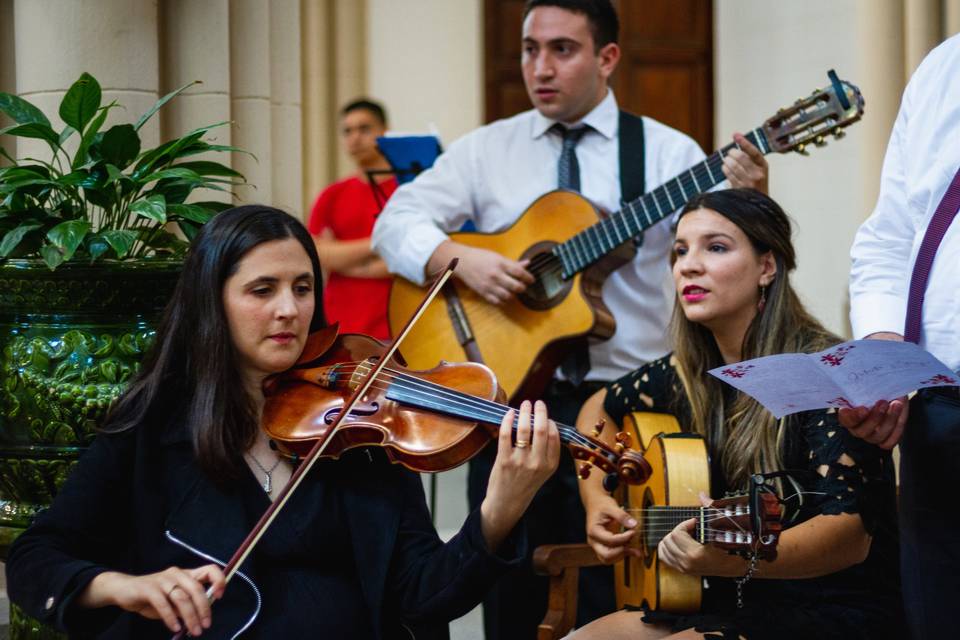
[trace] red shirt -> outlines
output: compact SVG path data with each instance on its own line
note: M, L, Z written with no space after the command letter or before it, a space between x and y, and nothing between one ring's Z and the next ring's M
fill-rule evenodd
M335 272L330 272L324 291L324 312L328 322L340 322L341 332L367 334L379 339L389 339L390 333L387 318L387 307L391 278L354 278ZM350 177L331 184L320 194L313 207L308 227L311 234L316 235L328 227L336 240L354 240L370 237L376 217L380 209L370 184L356 177ZM379 184L388 199L396 189L398 184L394 178Z

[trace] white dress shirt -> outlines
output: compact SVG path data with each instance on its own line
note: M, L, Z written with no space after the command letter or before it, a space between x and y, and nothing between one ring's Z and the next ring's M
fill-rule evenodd
M851 253L853 263L850 286L852 328L857 339L882 330L903 334L912 268L928 224L960 165L960 36L954 36L939 46L925 58L907 85L889 143L882 171L880 194L874 212L857 233ZM960 221L960 217L952 223L939 247L931 272L923 305L921 345L954 370L960 369L960 293L957 286L957 275L960 271Z
M373 249L383 257L390 271L422 285L426 263L439 244L470 219L481 233L499 232L512 225L539 196L557 188L557 166L561 148L561 136L549 130L556 122L533 110L479 128L454 142L432 168L397 190L377 220L372 237ZM590 342L591 370L586 379L610 381L669 351L666 329L674 301L668 258L672 240L669 225L665 220L648 230L635 259L612 274L603 285L603 299L616 319L617 331L610 340ZM620 209L618 106L611 90L602 102L581 121L591 127L576 146L582 195L611 213ZM654 120L644 117L646 191L650 191L703 159L705 154L691 138Z

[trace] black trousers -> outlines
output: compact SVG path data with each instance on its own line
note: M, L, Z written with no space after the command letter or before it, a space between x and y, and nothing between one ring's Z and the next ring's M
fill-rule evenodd
M506 574L494 587L484 601L484 627L487 640L533 640L547 607L548 577L534 575L532 568L532 555L537 546L547 544L564 544L585 542L585 513L579 497L578 482L572 457L564 446L558 469L536 495L524 517L529 543L529 554L522 566ZM578 627L615 610L614 580L612 566L601 566L581 570L578 603ZM543 397L551 418L559 422L573 427L580 408L586 399L604 385L600 383L586 382L577 387L565 382L554 381ZM496 442L492 442L470 462L468 478L468 495L471 510L478 507L484 498L496 451Z
M960 602L960 517L952 502L956 499L957 469L960 464L960 398L956 387L922 390L911 402L909 419L901 445L900 490L901 568L904 603L911 635L915 640L950 637L956 634L957 620L956 608Z

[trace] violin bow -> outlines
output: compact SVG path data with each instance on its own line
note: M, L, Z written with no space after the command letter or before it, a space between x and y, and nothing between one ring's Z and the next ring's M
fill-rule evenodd
M452 275L458 263L458 258L454 258L436 279L417 309L394 339L385 349L385 353L374 366L364 382L355 389L335 419L326 437L318 440L294 471L289 481L239 546L224 568L225 581L227 585L248 557L289 499L330 443L344 418L348 416L373 384L379 374L395 354L399 346ZM183 627L173 636L172 640L179 640L185 637L187 630ZM212 586L207 591L208 600L212 599Z

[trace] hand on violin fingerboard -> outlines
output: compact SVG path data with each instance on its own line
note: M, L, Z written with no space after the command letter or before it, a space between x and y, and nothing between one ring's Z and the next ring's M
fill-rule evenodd
M548 419L546 405L540 400L533 405L528 401L523 401L518 413L515 409L507 412L500 426L496 459L490 476L486 496L481 506L481 524L484 537L489 549L495 551L515 526L529 505L537 491L558 467L561 443L558 431L554 421Z

